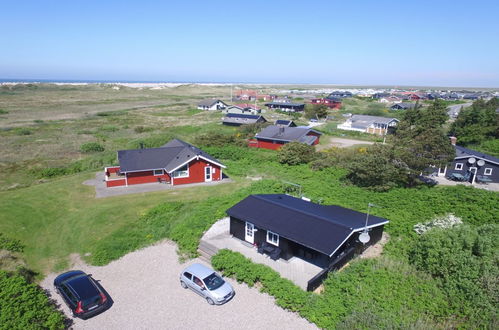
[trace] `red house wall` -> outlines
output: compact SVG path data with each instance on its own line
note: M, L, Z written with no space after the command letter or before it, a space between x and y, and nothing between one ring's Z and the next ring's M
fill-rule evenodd
M340 109L342 105L342 103L331 100L321 99L313 99L311 100L312 104L322 104L327 106L328 108L333 109Z
M311 136L316 136L317 138L313 144L313 145L317 145L320 141L319 142L320 138L321 135L311 131L312 132L310 132L306 135Z
M128 185L138 184L149 183L153 183L158 182L158 177L159 179L160 177L162 181L170 182L170 178L168 174L164 174L159 176L155 176L153 175L153 171L144 171L140 172L135 172L127 173L127 177Z
M282 147L285 143L280 143L276 141L275 143L269 141L257 140L250 140L248 146L251 147L268 149L273 150L277 150Z
M205 166L211 166L215 171L215 173L212 172L212 181L219 181L221 178L221 171L220 166L208 162L202 159L198 159L200 160L195 160L189 163L189 177L183 178L173 178L173 184L175 185L192 183L205 182Z
M125 186L126 184L126 183L125 179L117 179L119 180L114 180L106 181L106 187L112 187L121 186Z

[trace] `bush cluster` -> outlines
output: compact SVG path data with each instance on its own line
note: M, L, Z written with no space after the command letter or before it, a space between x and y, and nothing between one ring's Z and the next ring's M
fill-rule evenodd
M5 329L65 329L65 319L62 313L56 309L54 305L50 303L48 298L40 287L35 284L28 283L25 278L19 275L14 274L10 274L4 271L0 271L0 328Z
M84 153L99 152L100 152L104 151L104 147L100 144L96 142L87 142L89 143L85 143L80 146L80 151Z
M25 246L22 244L20 240L13 239L6 237L0 231L0 250L5 250L13 252L23 252Z

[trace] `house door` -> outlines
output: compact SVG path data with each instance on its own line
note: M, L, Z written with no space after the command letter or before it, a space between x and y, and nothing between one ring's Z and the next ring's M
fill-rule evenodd
M206 167L205 168L205 182L213 181L212 180L212 167L210 166Z
M250 243L253 244L254 242L254 226L252 223L246 222L245 231L245 240Z

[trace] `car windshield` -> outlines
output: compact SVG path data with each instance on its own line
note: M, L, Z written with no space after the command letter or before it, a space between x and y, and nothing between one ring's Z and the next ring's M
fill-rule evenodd
M222 286L225 282L222 278L215 273L214 273L210 275L203 280L209 290L215 290Z

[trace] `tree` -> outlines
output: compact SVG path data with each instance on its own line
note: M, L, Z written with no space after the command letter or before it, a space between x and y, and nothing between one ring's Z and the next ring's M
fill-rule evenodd
M444 133L443 126L448 118L445 103L440 100L436 100L426 109L417 107L407 110L396 131L394 141L397 157L408 166L412 174L418 174L431 166L443 166L453 159L455 152L448 138Z
M380 191L386 191L394 187L406 184L408 179L408 167L396 157L395 149L392 146L376 144L366 150L366 152L358 154L347 166L348 171L347 178L356 185L362 187L367 187L373 190Z
M315 104L311 105L306 105L305 110L304 116L309 119L316 118L326 118L328 114L328 108L326 105L320 104Z
M316 155L314 146L311 146L303 143L297 142L290 142L281 147L278 153L278 159L280 163L284 164L293 165L297 165L306 163L310 162L315 159Z
M450 133L458 138L459 144L462 145L478 144L488 139L495 138L499 138L499 114L495 111L499 106L499 98L496 97L486 102L482 100L477 100L469 107L461 110L456 120L451 126Z

